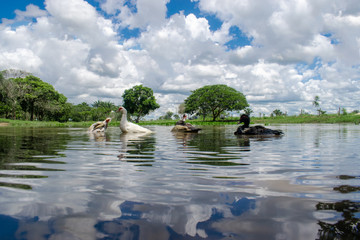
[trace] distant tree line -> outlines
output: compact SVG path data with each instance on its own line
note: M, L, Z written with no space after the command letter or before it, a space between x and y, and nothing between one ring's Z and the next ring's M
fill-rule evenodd
M110 112L115 112L119 107L111 102L97 101L91 104L84 102L76 105L69 103L64 95L56 91L53 86L47 83L27 72L16 70L5 70L0 73L0 118L26 120L55 121L96 121L104 119L110 115L120 117ZM252 112L243 94L228 86L219 84L220 85L210 85L194 90L188 98L179 107L178 115L169 111L160 119L179 119L182 114L187 113L193 116L204 117L211 117L213 121L226 116L228 111L238 111L243 110L249 114ZM152 89L138 84L130 89L125 90L122 96L123 100L123 106L128 110L128 117L137 122L152 111L160 107L155 98Z
M0 116L13 119L25 119L32 120L36 119L41 120L47 120L66 121L71 108L71 104L67 103L67 99L64 95L57 92L53 86L40 80L40 79L31 75L26 75L25 77L9 78L5 78L2 71L0 74Z
M71 103L67 102L67 98L62 94L56 91L53 86L45 82L29 73L18 70L5 70L0 72L0 117L3 118L22 120L59 121L61 122L68 121L96 121L107 118L111 112L115 112L118 108L114 103L107 101L96 101L91 104L85 102L75 105ZM155 109L161 107L156 102L152 89L139 85L127 90L122 94L124 106L128 110L129 116L133 116L135 121L139 121L140 118L148 114ZM114 117L120 117L120 115L111 114Z

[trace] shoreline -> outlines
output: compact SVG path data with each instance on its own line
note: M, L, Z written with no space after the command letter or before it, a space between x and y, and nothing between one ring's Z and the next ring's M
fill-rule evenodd
M263 125L284 124L353 124L360 125L360 115L356 114L341 115L337 115L323 115L319 116L315 115L293 116L264 117L251 117L251 124L254 125L259 124ZM0 127L60 127L67 128L88 127L96 121L76 122L68 122L40 121L13 120L0 118ZM194 125L238 125L238 118L229 118L227 119L214 121L208 120L203 121L198 119L193 120L186 121ZM151 120L149 121L142 121L137 124L141 125L152 125L173 126L179 120ZM112 121L109 126L119 126L120 121Z

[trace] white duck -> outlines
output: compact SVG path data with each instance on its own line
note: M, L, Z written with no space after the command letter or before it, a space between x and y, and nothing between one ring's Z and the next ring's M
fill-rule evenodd
M118 107L120 108L116 111L122 113L122 116L120 122L120 128L122 132L127 133L129 132L134 133L151 133L152 131L146 128L142 127L127 120L127 110L123 107Z
M105 132L108 126L108 125L111 120L111 118L106 118L105 120L101 122L101 121L95 123L90 126L88 130L90 132Z

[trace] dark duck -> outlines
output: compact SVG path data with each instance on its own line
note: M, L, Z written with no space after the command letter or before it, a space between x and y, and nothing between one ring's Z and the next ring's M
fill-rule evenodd
M176 122L175 127L170 131L175 132L182 132L197 133L202 128L198 128L189 123L187 123L185 122L187 117L184 113L182 120L178 120L180 121Z
M273 130L260 125L252 126L251 127L249 126L250 122L250 118L248 115L244 114L242 114L238 123L244 123L243 125L239 126L234 134L237 135L281 135L284 133L280 130Z

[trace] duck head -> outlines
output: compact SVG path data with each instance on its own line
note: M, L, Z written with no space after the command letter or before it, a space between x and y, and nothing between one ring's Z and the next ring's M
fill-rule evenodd
M244 123L244 127L248 127L250 123L250 117L246 114L242 114L238 123Z
M126 111L124 107L120 106L116 112L119 112Z

